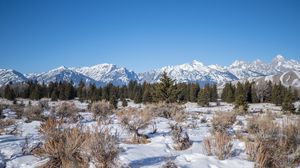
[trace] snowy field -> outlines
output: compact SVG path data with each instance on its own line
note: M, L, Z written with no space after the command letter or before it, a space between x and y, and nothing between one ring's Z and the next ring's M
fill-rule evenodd
M119 161L121 167L130 167L134 168L145 167L161 167L166 161L170 160L180 167L185 168L226 168L241 168L254 167L254 162L247 161L247 156L244 150L245 146L244 142L237 139L233 140L232 154L228 159L220 160L215 156L207 156L204 151L202 142L205 137L211 134L211 125L210 120L216 112L228 112L233 109L233 105L225 103L221 103L219 107L215 104L211 102L211 107L200 107L195 103L187 103L183 105L188 117L182 124L186 129L192 143L191 147L185 150L180 151L173 148L173 144L170 132L170 120L164 118L158 117L153 120L151 125L140 131L146 135L153 130L154 123L157 129L156 133L150 135L149 143L145 144L128 144L123 142L129 137L129 133L124 129L120 125L116 115L110 116L112 122L105 126L111 128L112 133L117 131L121 139ZM30 154L24 152L24 147L33 146L41 142L41 138L38 132L40 121L34 121L27 123L20 119L16 119L18 128L18 132L14 135L0 135L0 167L15 168L26 168L39 166L48 160L45 158L38 158ZM79 122L85 126L90 127L97 124L93 119L92 113L84 111L88 104L75 101L77 108L83 111L79 113L82 117ZM279 112L281 108L270 104L262 103L260 104L249 104L249 111L255 112L260 111L268 111ZM238 116L236 123L233 124L231 131L241 130L241 127L245 127L246 123L245 116ZM8 108L3 111L6 118L15 118L15 113ZM145 105L136 104L129 102L128 106L142 109ZM57 102L50 102L50 106L55 106ZM11 104L11 102L2 100L2 103ZM204 118L208 121L204 123L200 120ZM23 100L24 105L29 101ZM38 102L31 101L33 105ZM243 124L238 124L240 122Z

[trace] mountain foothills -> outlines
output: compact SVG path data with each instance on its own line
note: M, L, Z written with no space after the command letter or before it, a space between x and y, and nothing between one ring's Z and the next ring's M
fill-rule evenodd
M23 74L14 70L8 69L0 69L0 86L7 84L10 82L14 83L18 83L29 80L35 80L41 83L49 84L50 82L71 81L77 86L81 80L88 84L94 83L98 86L103 86L111 83L118 86L129 84L129 81L133 80L141 82L155 83L159 81L162 72L165 72L178 83L197 83L201 84L208 83L215 83L222 85L227 82L249 79L252 81L263 81L269 79L276 81L280 81L285 84L291 86L300 87L300 63L295 60L289 60L280 55L273 58L272 63L264 63L259 60L249 63L242 61L234 61L231 65L222 67L217 65L211 65L207 66L200 62L195 60L190 63L172 66L168 66L142 73L137 73L128 69L111 64L99 64L94 66L77 68L72 67L68 68L63 66L40 74Z

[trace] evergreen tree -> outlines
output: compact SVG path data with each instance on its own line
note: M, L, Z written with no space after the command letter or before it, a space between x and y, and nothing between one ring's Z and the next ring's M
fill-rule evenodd
M246 113L248 108L248 104L246 100L244 95L240 94L236 97L235 102L235 107L234 107L236 111L240 114L242 114Z
M263 97L263 102L271 102L272 98L272 82L270 81L268 81L266 85L265 86L265 87L262 92L264 93L262 93Z
M143 95L141 86L137 85L134 98L134 102L137 103L142 103L143 99Z
M188 88L189 92L189 98L188 100L192 102L196 102L197 100L198 95L200 88L199 84L198 83L196 84L189 84L188 86L189 90Z
M252 103L252 86L249 81L246 81L244 85L244 92L246 101Z
M281 105L283 101L283 93L284 95L283 90L284 89L281 84L280 82L277 86L277 84L274 84L272 87L272 103L273 103L277 106Z
M251 103L258 103L259 101L257 94L257 89L256 91L255 83L252 83L251 90Z
M121 99L122 103L123 108L124 107L128 106L128 103L126 99L124 98Z
M212 84L214 85L210 86L210 101L213 102L217 102L218 96L217 89L217 85L216 84Z
M209 95L209 90L206 88L202 88L204 89L200 89L198 97L198 104L202 106L209 106L209 98L210 100Z
M16 97L14 91L10 86L10 84L9 84L5 86L4 93L4 98L5 98L9 100L14 100Z
M150 86L147 86L144 91L142 99L143 104L144 103L148 103L153 101L152 98L151 91L149 90L151 90Z
M157 88L157 97L160 98L158 99L167 103L175 102L176 96L177 96L176 93L177 92L175 87L174 86L174 80L173 80L169 77L168 77L166 72L163 72L163 73L160 79L160 83L158 83Z
M292 92L290 87L285 93L282 105L282 111L284 112L288 112L293 113L295 112L295 108L293 103L292 100L292 95L293 97Z
M77 91L77 97L81 100L83 100L85 97L84 91L85 83L81 80L78 86Z

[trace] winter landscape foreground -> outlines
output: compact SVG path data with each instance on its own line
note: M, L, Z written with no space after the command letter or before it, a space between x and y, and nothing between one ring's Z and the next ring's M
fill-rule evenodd
M174 110L175 105L167 106L168 109L164 109L166 105L159 106L136 104L130 101L127 107L122 107L120 101L118 105L119 109L112 114L106 116L106 121L99 119L95 120L92 112L89 111L88 103L80 102L76 100L70 101L53 101L43 100L43 104L47 102L43 111L42 116L46 117L53 114L53 108L61 106L65 103L74 103L79 116L78 121L71 124L64 124L64 127L72 127L80 125L85 130L89 128L101 127L101 130L107 128L112 135L118 134L119 139L117 143L119 153L115 160L113 159L114 164L108 167L175 167L175 164L180 167L207 167L211 168L220 167L254 167L255 163L248 160L251 156L245 144L248 141L246 137L251 135L249 129L249 121L252 122L251 118L253 117L258 121L260 116L265 119L266 124L274 123L280 125L290 120L298 121L299 116L289 115L282 115L280 107L269 103L249 104L249 113L246 115L236 115L232 122L225 118L229 115L222 116L226 123L219 121L215 117L225 114L230 114L234 106L227 103L210 103L210 107L201 107L195 103L186 103L178 106L183 107L180 115L178 110L176 115L169 118L161 117L155 114L157 110ZM5 104L7 108L3 108L3 121L14 120L14 124L1 128L0 145L0 167L37 167L43 165L52 157L44 154L42 158L34 154L34 149L41 145L45 137L39 132L42 122L33 120L31 121L25 118L19 120L15 111L11 109L13 102L1 98L1 104ZM139 130L139 134L148 135L147 142L136 143L130 142L132 133L128 129L124 129L120 120L120 113L131 108L146 109L152 114L151 119L143 119L149 123ZM222 157L215 155L218 149L214 149L212 144L211 155L204 149L208 139L212 136L218 128L212 128L225 125L224 129L229 133L230 140L223 145L222 150L229 148L228 153L221 153ZM176 143L172 137L172 128L176 123L180 125L184 131L179 134L185 134L185 130L191 144L181 150L176 148ZM16 103L22 103L26 106L37 106L42 101L31 101L20 99ZM144 116L137 115L131 119L138 120L144 120L139 118ZM94 162L90 159L88 167L94 167ZM69 110L74 108L68 107L64 110ZM70 118L66 117L69 123L71 123ZM295 102L297 107L300 102ZM213 141L213 137L209 140Z

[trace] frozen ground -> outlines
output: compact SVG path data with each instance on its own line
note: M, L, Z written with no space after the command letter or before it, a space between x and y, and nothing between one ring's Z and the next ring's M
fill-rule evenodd
M215 112L229 112L234 107L230 104L222 103L217 107L213 103L211 107L200 107L195 103L185 103L185 110L189 115L188 119L183 123L186 127L189 135L193 143L192 147L182 151L177 151L172 148L172 140L170 135L169 120L162 118L157 118L152 122L155 122L157 126L157 132L150 137L150 143L146 144L127 144L120 142L121 151L119 159L122 166L135 168L142 167L160 167L166 160L172 160L179 166L183 168L218 168L216 167L241 168L254 167L254 163L246 160L247 157L244 151L244 143L238 140L234 140L232 155L229 159L223 160L219 160L214 156L206 156L202 148L202 139L210 133L210 122L201 124L200 119L204 117L210 120ZM40 137L38 133L40 122L34 121L30 123L26 123L21 120L17 120L20 130L17 135L0 135L0 167L17 168L25 168L34 167L42 164L45 160L33 156L28 154L22 150L27 142L29 146L38 144L40 141ZM120 135L121 140L127 139L129 135L127 131L121 128L115 116L111 116L113 122L107 126L112 128L111 131L117 131ZM256 111L269 109L271 111L277 111L281 109L271 104L250 104L249 110ZM79 113L83 116L81 123L88 127L97 123L92 120L91 112L84 111ZM76 106L81 109L85 109L88 104L76 102ZM8 109L5 110L5 115L12 118L14 117L13 112ZM144 106L129 102L129 106L133 106L141 109ZM143 130L143 133L147 133L151 132L152 128L150 125L149 127ZM240 116L238 120L245 122L245 118ZM233 130L238 130L239 126L235 124ZM50 105L55 107L55 102Z

